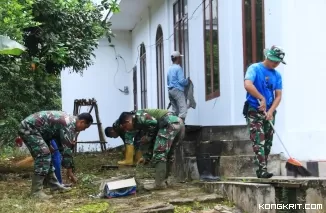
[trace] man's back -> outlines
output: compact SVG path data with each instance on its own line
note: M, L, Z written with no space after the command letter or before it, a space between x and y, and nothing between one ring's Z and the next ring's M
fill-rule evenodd
M30 125L34 128L38 130L41 135L46 139L50 140L54 137L53 136L58 134L60 129L64 128L68 128L72 130L75 128L76 122L76 118L64 112L60 111L41 111L31 115L24 119L23 123L24 122Z
M184 74L180 65L176 64L172 64L174 65L171 65L168 71L167 78L167 84L169 89L175 88L180 90L183 91L184 91L184 87L186 86L188 82L187 79L184 78Z
M144 111L146 112L157 120L161 119L162 117L168 113L168 110L162 109L145 109Z

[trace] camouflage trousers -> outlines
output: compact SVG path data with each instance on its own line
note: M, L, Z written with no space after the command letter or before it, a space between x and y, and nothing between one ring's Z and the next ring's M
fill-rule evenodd
M270 153L272 145L274 131L269 122L265 118L265 117L264 113L255 109L251 107L249 107L248 113L247 122L249 126L250 139L253 143L252 147L255 154L255 163L259 168L260 171L267 171L267 164L268 156ZM275 110L273 117L272 123L274 124L275 122L275 118L276 112Z
M158 162L174 162L174 154L175 148L181 140L183 140L185 132L185 126L182 119L176 116L172 115L166 115L168 120L170 121L164 128L160 128L156 137L153 149L153 154L152 161L154 165Z
M145 131L140 131L138 132L137 132L134 138L133 143L134 146L136 151L140 149L141 138L145 135L144 132Z
M29 150L31 154L34 159L34 172L35 174L44 176L48 174L50 172L54 172L54 168L52 164L51 157L51 153L48 145L44 140L39 132L31 127L30 125L24 122L23 121L20 125L18 133L24 142L26 146Z

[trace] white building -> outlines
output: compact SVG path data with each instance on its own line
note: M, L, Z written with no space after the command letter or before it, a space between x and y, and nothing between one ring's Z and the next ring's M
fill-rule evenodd
M325 102L320 94L326 87L324 81L326 74L321 62L326 54L326 31L321 25L326 16L326 0L316 0L309 2L301 0L187 0L120 0L120 13L111 15L112 28L116 34L111 46L103 39L95 53L94 65L84 72L84 77L74 74L62 73L62 88L63 110L72 112L74 98L94 98L98 100L101 119L104 126L112 125L122 111L130 111L136 106L140 108L166 108L168 104L166 81L166 73L171 62L170 53L176 49L185 55L183 63L186 76L190 76L195 86L196 109L190 109L187 118L187 124L208 126L221 125L245 125L245 120L242 114L242 109L246 93L243 86L244 71L249 64L263 59L262 48L278 45L283 47L286 53L285 59L288 65L280 65L279 70L283 77L284 90L282 103L278 109L276 127L292 155L300 160L321 160L326 158L326 115L323 111ZM93 140L98 137L96 127L79 135L81 140ZM278 153L283 151L277 139L274 139L273 153ZM108 141L114 146L123 143L118 139ZM128 87L130 94L123 94L124 87Z

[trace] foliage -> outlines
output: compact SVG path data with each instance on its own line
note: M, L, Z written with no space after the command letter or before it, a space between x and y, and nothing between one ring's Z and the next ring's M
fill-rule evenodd
M119 11L116 1L103 0L101 5L96 5L90 0L9 0L1 2L0 13L0 35L4 35L22 44L27 47L27 51L20 56L0 55L0 121L4 119L5 123L0 127L0 146L3 144L13 144L13 140L17 135L17 129L19 122L27 116L35 112L42 110L61 110L61 98L60 73L64 68L71 68L73 72L82 73L82 71L92 64L91 56L93 51L97 46L97 40L103 36L107 36L109 40L113 35L110 29L110 23L105 21L102 12L108 9L115 13Z
M102 11L106 8L101 5L96 5L90 0L35 0L33 9L35 20L42 24L38 26L25 29L25 43L29 50L29 54L36 60L35 62L49 73L58 75L63 68L70 68L75 72L80 73L92 64L91 55L92 57L94 49L98 46L97 40L106 33L106 35L109 39L113 34L109 29L110 25L103 21ZM105 6L110 6L107 1L104 0Z

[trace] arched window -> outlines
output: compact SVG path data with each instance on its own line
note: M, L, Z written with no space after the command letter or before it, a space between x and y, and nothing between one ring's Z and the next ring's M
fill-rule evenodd
M188 30L188 0L176 0L174 4L173 5L173 9L174 31L174 50L178 51L185 56L180 59L182 60L182 64L181 65L184 70L185 76L189 76L189 51Z
M141 108L143 109L147 108L147 79L146 62L146 51L144 43L143 42L140 46L140 75L141 93Z
M159 25L157 29L156 36L156 58L157 78L157 100L158 108L161 109L165 109L165 81L164 62L164 58L163 39L163 32L161 26Z

